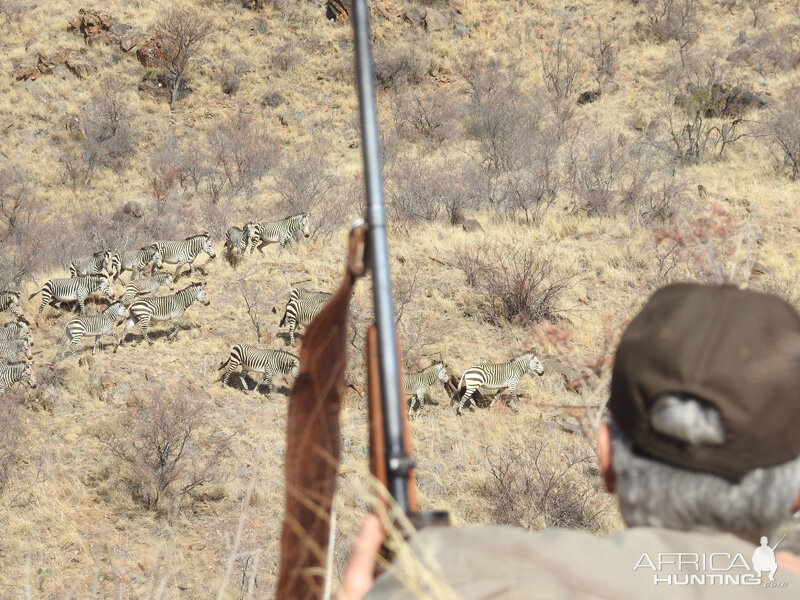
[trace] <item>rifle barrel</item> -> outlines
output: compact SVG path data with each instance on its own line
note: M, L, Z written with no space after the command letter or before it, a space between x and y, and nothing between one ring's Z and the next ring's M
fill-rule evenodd
M409 458L404 444L402 421L403 414L397 344L395 331L386 229L386 215L382 185L380 151L368 11L366 0L353 0L353 20L363 153L367 199L367 254L373 278L373 299L378 338L380 385L384 410L384 433L386 442L387 488L403 512L409 513L408 474Z

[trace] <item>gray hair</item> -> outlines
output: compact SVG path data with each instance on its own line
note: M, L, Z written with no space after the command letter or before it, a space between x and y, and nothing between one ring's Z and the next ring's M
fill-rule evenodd
M769 535L792 515L792 508L800 493L800 457L775 466L754 469L737 482L732 482L718 476L675 467L637 452L612 420L612 461L616 476L616 490L623 518L629 527L644 526L690 531L709 531L727 532L756 543L763 535ZM694 444L720 444L724 442L724 432L719 415L715 409L695 399L676 396L665 396L656 403L651 424L657 431Z

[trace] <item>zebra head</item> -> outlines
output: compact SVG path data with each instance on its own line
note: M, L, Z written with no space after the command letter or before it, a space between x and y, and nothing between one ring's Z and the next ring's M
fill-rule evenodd
M447 365L443 362L438 362L434 366L438 365L439 367L437 374L437 379L444 383L448 383L449 377L447 370Z
M38 384L34 377L31 366L32 363L26 362L25 367L20 377L20 381L28 384L32 389L36 388Z
M160 247L156 244L152 244L149 248L152 252L152 256L151 260L153 264L154 269L160 269L163 263L163 256ZM169 289L173 289L171 285Z
M310 237L311 233L310 231L308 215L306 213L302 213L301 218L301 226L303 230L303 234L305 238Z
M529 369L536 373L537 375L542 376L544 373L544 368L543 364L539 358L534 355L529 355L531 356L529 364Z
M210 236L207 232L205 235L204 233L204 238L202 250L213 260L216 256Z
M20 340L21 344L20 345L24 354L29 361L32 357L31 351L31 347L32 341L28 338L24 338Z
M299 372L299 359L295 358L293 362L293 365L290 371L290 375L295 378L298 376Z
M110 250L106 250L106 251L102 253L102 265L101 270L104 270L110 274L113 268L112 264L112 260L113 254Z
M106 296L111 299L115 298L114 297L113 290L113 284L110 278L103 277L99 279L99 284L97 290L98 291Z
M167 274L164 278L164 283L170 290L174 290L174 282L173 278L171 274Z
M249 244L256 239L258 230L258 224L253 221L248 221L245 225L242 238Z
M206 283L201 283L199 284L192 284L199 288L195 296L196 300L206 306L210 305L210 301L207 296L206 291Z
M123 305L123 303L118 301L112 304L105 312L115 317L115 321L129 317L129 311L127 307Z

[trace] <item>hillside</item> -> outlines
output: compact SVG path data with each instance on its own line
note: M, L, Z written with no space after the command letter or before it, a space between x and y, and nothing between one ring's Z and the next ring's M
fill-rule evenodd
M218 367L236 342L291 350L279 321L292 286L332 292L342 276L348 224L362 213L361 166L350 23L328 21L324 2L195 0L173 4L0 1L0 280L3 288L20 291L32 331L36 389L15 385L0 400L0 598L269 598L277 571L288 380L278 376L272 396L221 385ZM395 297L405 364L410 372L443 358L455 377L480 360L504 361L531 349L547 361L544 375L523 378L519 415L502 402L458 416L438 383L421 415L411 423L423 509L449 509L456 524L505 523L525 527L578 526L600 534L622 526L613 499L600 490L592 427L605 398L613 347L623 326L656 287L677 280L727 281L780 294L798 305L800 121L797 105L800 13L792 0L554 1L380 0L371 3ZM102 249L134 249L158 240L178 239L208 230L218 258L201 257L210 305L189 307L176 341L166 340L166 325L155 324L150 346L135 327L115 354L107 337L94 357L86 339L75 356L55 361L68 313L48 306L34 325L41 298L27 299L52 277L67 277L70 261ZM356 287L340 482L335 569L342 572L352 536L369 501L362 336L370 316L369 280ZM312 236L246 256L235 270L223 257L224 230L252 219L270 221L306 210ZM201 34L176 86L168 41L177 17ZM184 451L158 462L158 435L175 440ZM561 371L583 384L581 394L567 389ZM465 232L463 218L478 220L482 230ZM87 304L93 314L108 304L98 299Z

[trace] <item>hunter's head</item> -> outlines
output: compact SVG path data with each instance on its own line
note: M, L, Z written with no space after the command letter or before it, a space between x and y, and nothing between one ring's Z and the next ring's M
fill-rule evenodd
M688 531L709 530L728 532L757 543L800 508L800 438L793 429L800 419L800 317L791 306L776 296L729 287L679 283L657 291L624 332L616 353L609 404L611 419L598 433L598 453L607 489L617 494L623 518L628 526L651 526Z

